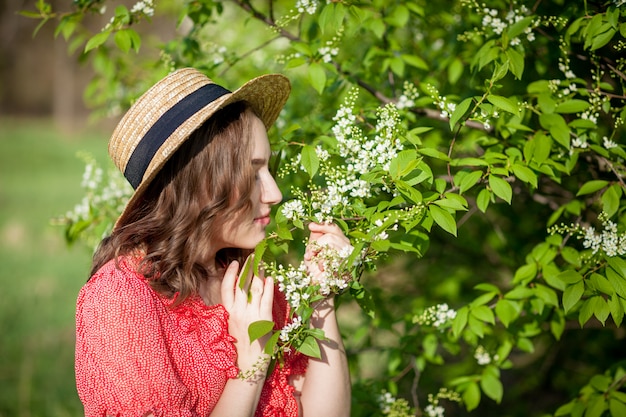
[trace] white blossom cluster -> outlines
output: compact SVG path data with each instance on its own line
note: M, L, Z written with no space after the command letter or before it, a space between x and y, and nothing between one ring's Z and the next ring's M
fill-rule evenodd
M415 106L415 101L419 96L419 92L415 84L405 80L403 84L403 89L402 93L398 98L396 105L399 110L411 108Z
M626 234L618 232L617 224L608 219L604 214L599 217L602 221L603 230L599 233L596 232L594 227L582 227L583 237L583 247L591 249L594 255L600 251L601 251L609 257L620 256L626 255Z
M305 13L305 12L311 15L315 14L315 13L317 9L317 1L315 0L297 0L296 4L296 8L299 13Z
M618 144L612 140L609 139L609 138L605 136L602 138L603 142L603 147L608 150L618 147Z
M483 8L482 11L483 18L481 23L484 30L490 30L497 35L501 35L506 28L516 23L525 18L529 11L523 4L519 9L510 10L504 19L498 18L499 11L495 9ZM525 28L524 33L528 41L531 42L535 40L535 36L532 30L533 28L530 26ZM510 45L519 45L521 42L519 36L510 40Z
M413 412L409 406L409 404L407 400L401 398L397 398L393 395L386 391L382 391L377 398L380 409L382 414L395 417L409 417L415 414Z
M341 40L343 34L343 30L344 29L340 28L337 34L330 40L326 42L324 46L318 49L318 53L321 55L323 62L328 63L332 62L333 58L337 56L339 52L338 46Z
M347 288L352 278L350 272L346 267L345 261L352 253L354 249L350 244L338 251L327 245L320 245L316 242L311 242L309 245L316 254L310 263L320 266L319 270L314 278L312 277L312 283L320 285L319 293L324 296L340 293Z
M336 123L332 130L338 142L338 147L340 155L345 158L348 172L356 174L366 174L377 166L381 166L384 170L388 172L390 162L404 148L398 136L400 117L395 106L390 104L380 108L377 114L377 122L374 138L367 138L356 124L356 117L352 112L351 102L355 98L349 97L345 105L340 108L333 119Z
M412 321L421 325L432 326L436 328L442 328L452 322L458 313L449 307L446 303L428 307L421 315L417 316Z
M387 230L397 231L398 229L397 219L393 224L393 225L386 229L381 231L374 235L373 240L376 241L385 240L389 238ZM383 219L377 219L373 224L374 227L368 231L368 234L372 233L373 230L379 229L383 227L388 218Z
M267 264L266 273L270 274L278 285L278 290L283 293L292 310L296 311L302 307L309 306L311 302L320 295L325 297L333 293L339 293L347 288L352 278L351 274L345 267L345 259L351 255L353 247L349 245L338 251L326 246L319 246L313 249L318 253L311 261L312 264L321 265L319 273L314 276L310 273L309 267L302 261L297 268L291 265L286 268L281 264L276 267ZM304 325L302 318L296 315L292 320L281 329L279 336L285 350L290 349L290 342L298 337ZM315 241L310 244L316 246Z
M92 214L92 210L101 210L112 211L117 214L121 212L126 202L132 193L132 189L119 171L111 169L107 172L108 182L105 183L104 171L97 165L96 161L84 155L82 156L86 161L85 169L82 178L81 187L87 192L80 203L76 204L73 210L67 212L64 220L74 223L81 221L88 220Z
M440 400L445 399L454 402L460 403L461 399L460 395L456 391L452 391L442 387L436 395L428 394L428 404L424 410L426 416L431 417L444 417L445 413L445 409L440 405Z
M281 329L279 337L280 341L284 343L288 343L294 337L294 333L297 333L301 329L302 325L302 321L301 317L297 316L292 319L292 321L287 324Z
M400 136L400 117L397 109L392 103L378 109L376 116L376 124L373 133L368 136L358 127L359 120L353 111L357 91L352 89L333 119L335 124L332 128L332 133L337 141L337 152L343 163L330 162L331 155L327 149L317 146L315 151L320 164L318 171L325 181L325 186L310 185L310 195L304 196L296 189L292 190L294 195L302 197L283 204L282 213L288 220L297 220L306 213L307 206L312 210L310 216L318 222L332 221L336 214L348 209L353 199L364 199L370 197L381 188L373 189L372 183L360 177L378 169L388 172L392 161L403 148ZM295 173L304 169L300 153L283 167L279 175L283 176L291 172ZM308 206L303 200L309 201Z
M498 355L494 355L493 359L492 357L482 345L478 345L474 353L474 357L479 365L486 365L490 364L493 360L498 360Z
M286 219L293 221L293 220L302 219L306 214L302 200L296 199L285 202L281 209L282 214L284 215Z
M424 410L425 414L429 417L444 417L445 410L442 406L430 404L426 406Z
M148 16L152 17L154 14L154 5L152 0L141 0L134 5L131 10L131 13L135 14L140 13L142 13Z
M296 311L300 306L301 302L306 301L310 298L311 294L307 291L310 287L312 283L312 279L308 272L307 266L303 262L296 268L290 264L286 269L283 265L279 265L277 270L272 273L273 278L278 284L278 288L285 296L287 301L292 308Z

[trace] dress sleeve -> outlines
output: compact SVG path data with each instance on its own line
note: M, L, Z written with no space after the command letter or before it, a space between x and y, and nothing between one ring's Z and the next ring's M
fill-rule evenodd
M189 397L187 389L181 381L172 362L159 310L164 308L147 283L132 271L118 269L109 264L93 277L80 292L77 303L76 326L76 347L75 368L78 393L85 408L85 417L100 416L140 417L150 413L159 416L191 417L193 404L185 404Z

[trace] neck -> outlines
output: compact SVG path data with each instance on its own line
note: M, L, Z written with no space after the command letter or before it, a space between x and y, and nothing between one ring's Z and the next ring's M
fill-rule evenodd
M208 262L209 267L208 270L209 272L206 280L201 283L199 288L200 294L205 304L210 306L222 303L221 302L221 284L224 273L224 269L213 257L210 262Z

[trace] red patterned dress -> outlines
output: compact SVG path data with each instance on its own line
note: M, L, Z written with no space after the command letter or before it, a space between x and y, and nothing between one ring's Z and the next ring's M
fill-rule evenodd
M237 378L236 353L232 337L228 333L228 313L222 305L206 306L199 296L190 297L175 308L171 307L173 301L155 292L142 275L136 272L136 259L123 257L118 260L119 270L111 260L97 272L80 291L77 302L76 325L76 349L75 368L78 393L84 406L86 417L142 417L150 412L156 416L178 417L209 416L223 391L228 378ZM307 364L307 358L301 354L287 355L284 367L276 366L264 384L256 416L294 417L298 415L298 406L288 381L289 376L304 374ZM276 290L274 308L275 328L282 328L287 318L287 304L282 294Z

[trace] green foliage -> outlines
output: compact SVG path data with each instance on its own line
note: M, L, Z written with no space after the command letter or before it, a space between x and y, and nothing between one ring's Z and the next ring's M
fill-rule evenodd
M173 39L163 41L155 52L144 51L146 37L136 27L147 9L116 9L111 24L91 34L82 22L84 14L101 10L104 1L75 3L76 9L61 15L42 0L36 6L42 22L57 18L58 31L92 63L97 75L86 94L96 106L123 108L141 91L172 68L193 65L229 86L262 72L281 71L291 78L295 90L280 120L276 148L286 200L276 213L276 227L263 255L286 260L285 248L298 248L306 220L332 218L344 228L358 250L373 256L342 298L352 316L344 325L354 381L354 415L391 415L378 396L383 390L396 398L410 398L412 410L396 402L395 415L417 412L428 415L461 402L468 413L478 415L619 416L626 405L622 355L605 354L620 336L626 308L626 254L624 206L626 90L626 8L623 1L589 2L546 1L530 2L487 1L484 5L471 0L335 2L187 2L183 5L164 3L162 12L187 28ZM387 162L356 169L371 153L351 155L349 150L366 149L388 133L392 139L379 150L393 151ZM371 192L359 194L353 185L336 201L328 197L338 183L368 185ZM572 377L556 365L582 356ZM442 387L458 394L428 399ZM301 348L315 355L311 337ZM364 311L353 313L349 295ZM321 209L323 201L334 202L326 212ZM294 209L296 200L302 203L301 216ZM543 396L552 382L559 388Z

